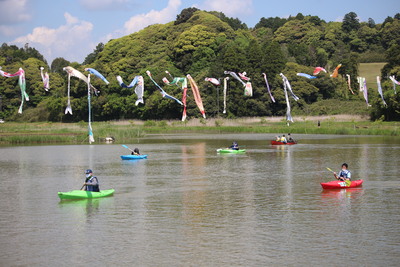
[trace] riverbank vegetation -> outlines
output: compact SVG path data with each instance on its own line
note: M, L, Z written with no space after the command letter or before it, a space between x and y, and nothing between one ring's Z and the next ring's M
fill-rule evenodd
M164 97L146 75L146 70L150 70L155 80L161 85L167 69L173 76L182 77L189 73L198 83L205 110L208 118L223 118L227 119L258 116L283 116L286 112L286 101L279 73L283 72L290 82L294 92L300 98L298 102L290 98L291 105L294 115L330 115L355 113L370 116L372 120L400 120L400 95L394 92L389 75L400 77L400 34L400 14L388 17L381 23L377 23L371 18L366 22L360 22L355 12L346 13L342 22L327 22L316 16L299 14L285 18L262 18L252 29L237 19L226 17L223 13L202 11L195 8L185 8L171 23L151 25L142 30L120 38L111 40L105 44L99 43L93 53L88 55L82 64L57 57L49 66L40 52L28 45L22 48L6 44L0 46L0 65L3 71L16 72L21 66L26 72L27 92L31 99L24 104L24 114L17 114L20 98L17 78L0 78L0 118L6 121L33 122L47 121L58 122L78 122L88 118L87 86L77 78L71 79L71 94L72 116L64 113L67 103L67 74L61 69L69 65L84 73L87 67L95 68L109 79L110 84L106 85L99 79L92 79L92 83L101 93L92 97L92 118L97 121L140 119L145 120L180 120L183 106ZM251 80L253 88L253 97L243 96L243 85L234 79L230 79L228 88L226 113L222 113L223 105L223 86L216 87L205 81L205 77L224 78L224 70L247 73ZM132 88L121 88L116 79L117 74L129 82L137 75L143 75L145 84L144 104L134 105L137 98ZM201 117L190 89L187 98L187 112L189 119ZM373 106L368 109L356 78L365 73L367 80L369 104ZM320 72L317 79L310 80L296 75L300 72L312 74L315 66L324 67L329 73ZM44 91L39 70L43 66L50 76L50 91ZM377 74L381 76L384 96L388 106L383 105L375 87ZM181 87L164 85L164 89L172 96L182 99ZM270 99L262 73L266 73L275 103ZM337 79L329 76L338 64L342 64ZM351 76L351 87L355 94L351 94L347 82L346 74Z
M107 138L113 139L115 143L134 143L140 138L145 138L157 134L205 133L210 134L239 133L272 133L280 134L290 132L294 134L329 134L352 135L377 135L400 136L400 122L390 122L378 121L372 122L360 116L347 116L339 115L326 117L302 117L296 118L296 122L288 126L284 117L262 117L231 119L220 118L207 120L201 119L194 119L186 122L178 121L168 121L164 120L158 121L151 120L145 121L120 121L96 122L92 125L95 138L95 144L106 142ZM88 143L87 125L85 122L71 123L22 123L11 122L0 124L0 145L25 144L84 144Z

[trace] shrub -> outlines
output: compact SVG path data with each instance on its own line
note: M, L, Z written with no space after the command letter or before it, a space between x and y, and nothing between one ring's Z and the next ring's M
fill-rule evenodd
M152 127L157 125L155 121L151 120L148 120L144 122L144 126L147 127Z

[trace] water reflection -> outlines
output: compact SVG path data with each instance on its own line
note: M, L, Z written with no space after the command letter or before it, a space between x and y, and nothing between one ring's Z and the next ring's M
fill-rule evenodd
M346 199L350 199L350 198L354 199L363 195L364 194L364 190L360 188L348 188L346 189L323 189L322 193L321 194L322 199L336 199L340 201Z
M60 200L58 204L59 208L64 212L70 214L77 219L82 217L86 217L88 223L92 217L97 215L101 209L101 206L107 206L113 203L112 197L107 197L105 198L84 199L74 200Z

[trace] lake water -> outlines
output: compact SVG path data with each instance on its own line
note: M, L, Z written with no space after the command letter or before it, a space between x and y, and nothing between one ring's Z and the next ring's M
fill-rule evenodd
M400 163L400 137L365 137L322 135L295 135L300 144L292 146L271 146L268 141L275 137L271 134L238 134L204 135L186 134L182 135L154 135L139 139L136 144L127 144L130 148L139 147L142 153L148 155L148 159L135 161L122 161L119 156L131 153L119 144L0 147L0 266L86 266L90 263L97 266L398 266L400 259ZM80 189L84 180L84 171L88 168L93 169L101 184L100 189L115 188L114 197L92 200L60 201L56 192ZM333 176L326 167L339 171L342 162L348 162L353 179L364 178L363 187L358 189L322 190L320 182L333 180ZM230 145L234 139L247 150L247 154L233 155L216 154L216 149Z

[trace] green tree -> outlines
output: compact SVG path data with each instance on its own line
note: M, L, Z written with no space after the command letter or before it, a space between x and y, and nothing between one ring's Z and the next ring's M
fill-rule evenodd
M224 13L220 12L212 11L214 12L209 12L214 15L220 19L228 24L229 24L230 27L235 30L242 29L246 30L248 29L247 25L237 18L235 18L227 17Z
M272 42L264 46L263 55L262 60L261 71L266 73L270 82L273 83L278 74L282 72L285 67L286 61L282 52L282 50L280 46L277 42Z
M350 12L346 14L345 15L342 22L342 29L343 31L348 33L352 31L356 31L359 29L360 25L360 23L356 13L354 12Z
M243 64L247 62L245 55L245 51L238 44L234 42L230 42L227 48L223 54L222 56L222 60L223 64L222 63L223 70L229 71L240 72L247 67L247 64Z
M279 28L284 25L287 21L287 19L278 17L270 17L268 18L262 17L259 22L255 25L255 29L257 29L263 27L272 29L273 33L274 32Z
M375 21L371 18L368 19L368 24L367 24L369 28L375 28L376 26L376 25Z
M295 19L300 20L304 20L305 17L304 16L302 13L298 13L295 18Z
M316 65L319 66L325 66L328 62L328 54L325 50L324 48L319 48L317 49L316 60Z
M387 77L390 75L394 75L394 73L392 73L392 70L399 66L400 66L400 55L399 53L400 49L400 45L396 45L398 44L392 46L386 51L385 56L386 54L387 63L382 69L382 77Z
M200 10L194 7L189 7L191 8L186 8L182 10L180 14L178 14L174 23L176 25L180 25L178 24L184 23L190 19L196 11Z
M400 20L395 19L390 22L385 23L382 27L381 32L382 46L386 49L387 49L393 45L398 44L400 44Z
M287 22L275 32L275 36L274 41L281 43L286 43L290 44L295 43L301 44L299 43L311 44L319 41L322 36L322 32L321 32L311 23L307 20L298 20L294 19L296 20L291 20Z
M262 72L261 67L262 63L261 59L263 58L263 54L260 46L257 40L254 39L250 41L249 46L247 50L247 58L248 68L247 72L252 74L253 75L258 75Z
M104 45L103 43L99 43L96 47L93 52L86 56L85 59L82 64L85 65L93 63L96 59L99 53L104 50Z
M62 74L64 72L63 69L65 67L70 65L71 63L63 58L62 57L58 57L53 60L51 64L51 71L57 73Z

